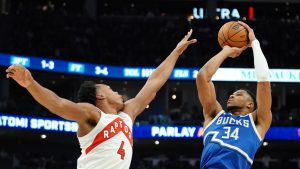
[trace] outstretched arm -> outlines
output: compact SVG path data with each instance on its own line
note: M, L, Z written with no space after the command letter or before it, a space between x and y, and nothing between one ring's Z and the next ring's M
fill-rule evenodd
M6 70L8 79L9 77L15 80L18 84L27 89L32 96L33 96L36 101L45 107L51 112L65 119L72 120L76 121L80 123L82 121L87 119L88 117L88 113L87 109L80 105L60 97L50 90L42 86L37 82L34 80L29 70L24 67L20 65L12 65Z
M125 104L124 112L128 113L132 117L133 121L145 108L151 101L155 98L156 94L165 83L168 79L180 55L185 51L188 46L194 43L196 43L196 39L189 40L190 37L192 33L191 29L186 36L178 43L176 47L171 53L156 69L151 75L148 79L146 83L140 91L136 96L136 97L132 99L127 101Z
M212 77L216 72L217 70L226 58L230 57L234 58L240 55L241 53L246 47L240 49L234 47L224 46L224 48L216 55L209 60L200 70L197 75L196 83L198 92L198 96L200 101L203 108L203 111L204 117L206 121L205 123L210 121L216 114L217 113L223 109L216 99L216 95L214 86L212 82Z
M257 101L257 121L256 119L257 127L258 131L262 137L262 139L269 128L271 124L272 119L271 106L272 103L271 88L269 77L269 69L267 61L261 49L259 41L256 38L253 29L251 29L248 25L244 23L239 21L248 31L249 33L249 38L251 46L253 51L254 57L254 65L256 73L257 81L257 95L256 93Z

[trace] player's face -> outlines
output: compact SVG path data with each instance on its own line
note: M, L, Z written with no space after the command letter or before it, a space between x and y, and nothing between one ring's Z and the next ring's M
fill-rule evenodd
M106 100L107 98L108 103L109 103L114 106L116 106L118 110L119 110L123 109L124 103L122 95L121 95L117 92L112 90L110 87L110 86L103 84L98 84L99 86L99 93L103 94L105 98Z
M249 97L246 91L242 90L239 90L230 95L228 100L227 103L227 109L228 111L236 109L240 109L244 108L247 104L248 98L249 100L248 96Z

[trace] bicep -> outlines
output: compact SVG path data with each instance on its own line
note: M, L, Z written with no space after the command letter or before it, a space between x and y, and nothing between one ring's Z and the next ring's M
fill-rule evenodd
M66 99L62 98L60 98L59 103L59 105L57 109L54 113L63 118L69 120L75 121L80 123L80 122L84 121L89 118L89 112L86 106L80 105L82 104L75 103Z
M258 82L257 87L257 115L258 125L262 126L262 127L264 130L265 133L269 128L271 124L272 118L271 108L272 100L271 91L271 87L270 82Z
M200 76L198 76L196 82L198 92L198 96L201 104L203 108L204 117L209 116L213 116L213 114L217 113L222 110L221 106L220 105L217 101L216 98L216 94L214 85L212 81L211 80L207 81Z

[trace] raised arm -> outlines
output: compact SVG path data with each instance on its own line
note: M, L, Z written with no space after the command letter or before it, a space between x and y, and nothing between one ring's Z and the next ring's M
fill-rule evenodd
M29 70L24 67L20 65L12 65L6 70L8 79L9 77L15 80L18 84L27 89L32 96L33 96L36 101L45 107L51 112L65 119L76 121L79 123L87 119L89 115L88 110L84 105L77 104L75 103L60 97L50 90L42 86L37 82L34 80Z
M156 94L165 83L168 79L180 55L185 51L188 46L194 43L196 43L196 39L189 40L190 37L192 33L191 29L186 36L178 43L176 47L171 53L156 69L151 75L148 79L146 83L140 91L136 96L136 97L132 99L127 101L125 104L124 112L128 113L132 117L133 121L145 108L151 101L155 98Z
M256 73L257 81L257 92L256 96L257 100L256 123L256 126L258 130L258 131L262 137L262 139L270 126L272 121L271 104L272 104L271 87L269 77L269 69L267 61L261 49L259 41L256 38L253 29L251 29L248 25L244 23L239 21L240 25L241 24L248 30L249 34L249 40L253 51L254 59L254 65Z
M240 55L241 53L245 48L240 49L234 47L224 46L224 48L216 55L209 60L199 71L197 75L196 84L198 92L198 96L200 101L203 108L203 113L205 120L205 125L220 111L223 109L216 99L216 95L214 85L212 81L212 77L216 72L225 59L229 57L234 58Z

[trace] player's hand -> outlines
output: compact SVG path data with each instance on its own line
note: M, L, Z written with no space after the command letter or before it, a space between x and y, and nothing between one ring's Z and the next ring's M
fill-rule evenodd
M244 27L245 27L246 30L247 28L249 40L249 46L251 46L252 42L252 41L256 40L256 38L253 30L252 27L251 29L249 25L241 21L238 21L238 23L242 25Z
M245 46L241 48L233 47L231 47L227 45L226 44L223 48L223 52L224 50L227 54L228 52L228 57L233 58L235 58L239 56L244 50L248 48L248 46Z
M15 80L18 84L25 88L26 88L33 82L33 78L29 70L24 67L20 65L12 65L6 69L6 76L7 78L11 78Z
M179 54L181 54L186 50L188 46L197 42L197 41L198 40L194 39L189 40L189 38L190 38L193 31L191 28L190 30L185 36L177 45L175 49L178 53L179 51Z

